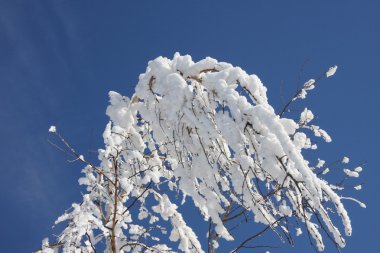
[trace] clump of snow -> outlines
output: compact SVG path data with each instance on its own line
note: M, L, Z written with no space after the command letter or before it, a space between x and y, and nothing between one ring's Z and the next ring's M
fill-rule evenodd
M294 120L290 119L283 118L281 119L280 120L280 121L282 124L286 132L290 135L294 134L296 131L297 128L298 130L298 125Z
M315 125L311 125L309 128L312 130L313 130L315 136L317 137L321 137L327 142L331 142L332 140L328 133L324 130L320 128L321 127Z
M326 77L329 77L334 75L335 74L338 67L336 65L334 66L329 68L329 69L326 73Z
M44 238L42 242L42 249L41 253L55 253L55 250L51 249L49 246L49 240L48 238Z
M291 100L294 101L298 99L298 98L303 99L305 99L308 93L306 92L309 90L311 90L315 88L315 80L313 79L311 79L305 83L304 84L301 90L300 89L297 95L298 96L296 96Z
M56 133L56 127L52 125L52 127L51 125L48 131L52 133Z
M342 163L346 164L349 163L349 157L346 157L346 156L342 158Z
M303 112L301 114L300 119L300 123L302 124L306 124L313 120L314 116L311 110L308 110L306 107Z
M279 209L280 213L284 215L285 216L290 216L288 217L292 216L292 210L289 206L288 207L284 201L279 207Z
M324 166L325 162L326 161L318 158L318 164L315 166L318 168L320 168Z
M327 174L330 170L329 168L325 168L322 172L323 175Z
M302 229L300 228L296 228L296 236L300 236L302 233Z
M348 169L343 169L343 171L347 176L352 177L359 177L359 173L357 171L353 171Z
M305 90L311 90L315 88L315 80L313 79L311 79L305 83L303 87L304 87Z
M302 89L296 98L293 99L296 100L298 98L305 99L307 95L306 89Z

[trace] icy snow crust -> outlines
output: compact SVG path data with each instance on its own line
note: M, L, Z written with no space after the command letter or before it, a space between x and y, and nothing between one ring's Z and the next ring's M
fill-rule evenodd
M324 249L320 226L313 218L316 214L339 247L345 247L345 241L337 227L331 221L331 212L325 208L328 201L341 218L346 235L351 235L351 223L341 199L327 182L318 177L302 154L303 149L312 147L309 137L301 129L309 130L327 141L332 141L325 131L309 123L315 117L308 108L303 111L298 122L287 118L280 118L268 102L266 88L256 75L249 75L240 68L209 58L194 63L189 55L182 56L177 53L172 60L161 57L149 62L146 73L141 74L134 96L130 99L115 92L109 92L110 102L107 113L111 120L103 135L106 148L99 152L100 168L110 180L115 180L115 172L124 194L117 204L117 218L117 245L121 252L139 252L142 248L149 252L172 251L167 245L158 243L150 246L138 245L131 246L124 242L136 241L143 228L136 223L147 218L152 224L162 220L171 223L170 240L179 242L178 249L185 252L204 252L196 234L186 223L168 195L162 193L155 187L146 188L148 184L168 184L172 191L178 191L192 200L206 220L211 219L217 234L226 240L234 240L223 220L223 214L232 200L254 214L255 222L271 225L272 230L280 230L279 217L295 217L304 223L318 250ZM60 236L60 241L64 242L64 252L70 252L79 247L91 253L92 245L111 232L102 222L102 216L95 202L100 201L113 205L112 199L106 192L105 177L97 175L88 165L84 170L86 176L79 181L89 188L81 205L73 204L73 210L59 218L57 222L67 220L71 223ZM139 217L133 217L127 204L137 196L141 205ZM157 204L153 207L145 206L144 202L149 196L153 196ZM114 162L121 164L117 172L112 170ZM242 89L246 95L238 93L237 89ZM351 177L355 171L345 172ZM297 236L302 231L297 227ZM144 237L154 237L147 233ZM97 236L94 230L101 231ZM331 69L328 76L334 73ZM83 239L88 242L83 245Z

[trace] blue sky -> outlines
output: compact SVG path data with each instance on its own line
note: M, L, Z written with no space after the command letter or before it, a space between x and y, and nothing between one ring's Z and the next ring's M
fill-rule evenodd
M75 201L79 201L81 188L77 184L81 165L67 163L67 157L48 144L48 128L53 123L75 147L83 153L102 146L101 135L107 121L105 112L108 102L107 92L112 89L130 97L139 74L145 71L147 61L161 55L171 57L176 52L192 55L196 61L208 56L240 66L248 72L257 74L267 86L270 100L277 110L281 108L281 96L290 97L296 88L302 67L301 82L317 76L332 65L339 65L337 74L331 79L325 80L309 97L307 105L318 117L318 122L333 138L333 143L320 145L320 156L330 161L348 154L354 164L367 161L361 180L365 185L361 192L347 191L366 203L368 208L363 210L355 204L347 202L353 223L353 234L343 252L376 251L379 237L380 179L379 160L380 104L379 100L380 86L378 75L380 71L380 1L191 1L184 2L176 1L71 1L63 0L9 1L1 0L0 5L0 154L0 204L0 252L30 252L40 246L41 239L53 233L51 227L57 217ZM294 252L314 252L308 247L307 237L301 237L295 248ZM336 252L329 243L326 252ZM276 239L272 239L276 245L281 245ZM290 248L285 246L284 251L288 252Z

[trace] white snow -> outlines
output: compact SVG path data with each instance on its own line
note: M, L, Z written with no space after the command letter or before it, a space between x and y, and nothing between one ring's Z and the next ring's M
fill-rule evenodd
M306 124L313 120L314 116L311 110L308 110L306 107L303 112L301 114L300 119L300 123L302 124Z
M325 168L322 172L323 175L327 174L330 170L329 168Z
M366 208L366 205L362 202L354 198L348 197L341 197L341 199L344 199L353 201L359 204L361 206L359 207Z
M346 164L349 163L349 158L345 156L345 157L342 158L342 163Z
M318 158L318 164L315 166L318 168L320 168L324 166L325 162L326 161Z
M52 125L52 127L51 125L48 131L52 133L56 133L56 127Z
M302 229L300 228L296 228L296 236L300 236L302 233Z
M335 66L328 68L330 69L326 72L326 76L327 78L334 75L335 74L338 67L335 65Z
M305 83L303 87L304 87L305 90L311 90L315 88L315 80L313 79L311 79Z
M74 203L71 209L57 219L57 223L69 222L58 238L63 244L64 252L74 252L79 249L91 253L90 242L98 243L110 236L110 226L114 226L116 242L119 249L124 241L139 240L145 228L141 220L151 223L152 227L158 224L165 224L165 229L158 230L172 241L177 243L177 248L169 252L205 252L191 225L192 221L183 217L178 206L182 204L179 199L190 199L204 219L211 222L219 240L234 240L223 217L229 204L239 205L250 212L255 222L283 227L284 223L275 223L280 215L305 223L305 227L319 250L324 250L324 245L320 226L312 222L314 214L318 214L338 245L344 248L345 242L332 216L340 215L346 235L351 235L351 221L337 193L338 189L319 177L304 153L304 149L317 149L314 139L321 137L327 142L331 141L330 136L317 125L308 125L315 118L311 110L305 108L298 119L280 117L268 102L265 86L256 75L250 75L240 68L209 58L196 62L189 56L176 53L172 59L159 57L149 62L146 72L141 74L132 99L113 91L109 92L110 102L106 114L111 118L103 133L104 149L99 150L99 166L88 165L83 170L84 176L78 181L87 187L81 204ZM161 236L146 233L140 243L151 240L157 242L153 247L164 250L170 249L165 243L157 244ZM305 98L308 90L315 88L315 80L311 79L303 85L299 98ZM358 177L361 170L358 166L354 171L343 169L349 177ZM325 73L327 77L333 75L338 67L334 66ZM327 212L324 205L329 201L335 212ZM319 158L316 168L323 168L325 161ZM134 247L134 252L143 251L142 245ZM280 186L278 193L264 196ZM138 207L129 210L129 205L134 202ZM56 128L52 125L48 132L56 132ZM311 209L303 209L305 200ZM330 170L326 167L321 174L325 174ZM296 236L303 232L297 227ZM211 243L217 248L218 240ZM79 155L78 159L84 161L84 157ZM124 251L132 251L127 246ZM163 194L161 188L168 192Z
M280 211L282 215L287 216L289 216L289 218L292 214L292 209L283 202L284 203L279 206L279 211Z
M359 177L359 173L357 171L353 171L348 169L343 169L343 171L347 176L352 177Z

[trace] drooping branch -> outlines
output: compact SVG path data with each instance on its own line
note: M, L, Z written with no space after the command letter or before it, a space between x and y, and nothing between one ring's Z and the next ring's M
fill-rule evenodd
M235 247L233 252L269 246L249 244L267 231L272 231L282 241L294 245L292 231L301 229L293 225L303 223L311 242L321 252L324 248L321 231L340 248L346 244L332 217L336 215L341 217L346 235L351 235L351 222L341 200L346 198L337 194L342 188L329 184L322 178L326 169L320 161L314 168L302 151L306 149L316 149L314 138L322 137L327 143L332 140L325 131L310 123L314 117L311 111L305 108L298 119L284 118L285 113L296 99L306 97L306 91L311 90L324 76L328 77L335 73L335 67L316 80L311 80L303 85L277 115L268 101L265 87L256 75L249 75L240 68L209 58L194 63L190 57L177 54L171 59L160 57L150 62L146 72L141 75L131 100L115 92L110 92L110 105L107 109L107 115L111 118L103 134L105 147L99 151L100 166L95 166L74 150L53 127L52 130L63 144L63 148L55 146L86 165L79 183L87 187L82 203L73 205L57 222L67 222L67 226L57 239L58 244L45 245L42 251L57 246L67 251L94 252L102 242L110 252L204 252L198 236L186 222L179 207L189 197L207 223L207 253L216 253L220 243L237 241L238 228L255 223L262 223L264 228L257 233L244 239ZM362 169L343 170L348 177L357 177ZM178 200L178 195L184 197L181 204ZM325 207L335 206L335 212Z

